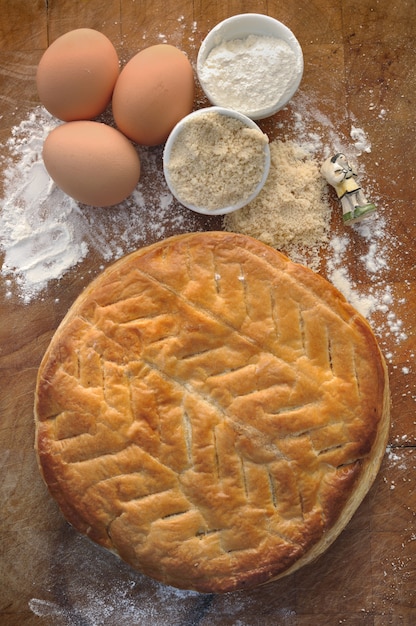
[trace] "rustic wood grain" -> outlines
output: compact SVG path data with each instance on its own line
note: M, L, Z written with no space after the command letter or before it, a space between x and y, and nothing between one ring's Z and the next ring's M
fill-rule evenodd
M99 29L112 39L124 63L144 46L167 41L184 49L194 63L201 40L213 25L231 14L249 11L268 13L286 23L296 34L304 50L305 72L297 102L306 97L315 102L328 118L337 120L336 132L345 138L356 120L371 136L372 152L361 156L368 180L377 191L379 210L386 213L396 252L382 276L394 293L395 313L402 322L408 338L397 343L380 311L375 321L381 327L380 345L387 356L392 393L392 424L389 447L376 482L344 533L320 560L282 581L248 592L224 596L182 595L162 589L76 534L64 521L40 479L34 454L33 398L37 369L50 338L68 308L103 262L92 252L78 267L53 283L42 297L25 305L16 296L8 296L4 278L0 283L0 469L0 623L5 626L151 625L300 626L346 624L350 626L413 626L416 622L416 514L415 327L415 173L416 3L412 0L259 0L107 0L30 0L0 0L0 158L8 153L5 144L12 130L38 103L34 80L38 61L49 43L68 30L85 26ZM274 118L261 123L272 139L292 135L297 121L290 106ZM361 284L373 284L354 261L365 252L361 238L353 236L354 249L345 257L354 279ZM310 121L310 132L330 132L317 119ZM219 226L219 220L197 222L203 229ZM207 104L201 92L197 92L196 105Z

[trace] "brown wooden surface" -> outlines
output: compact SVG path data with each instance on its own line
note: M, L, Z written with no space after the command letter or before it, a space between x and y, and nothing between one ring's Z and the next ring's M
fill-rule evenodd
M388 329L380 331L379 341L388 358L392 392L392 424L389 448L375 484L343 534L319 561L290 577L253 591L222 597L175 593L137 574L78 535L63 520L40 479L33 450L33 397L37 368L55 328L85 284L85 275L96 275L102 263L92 252L82 264L49 287L42 297L25 305L16 297L6 298L5 284L0 284L0 470L0 624L5 626L36 625L190 625L303 625L416 625L415 421L415 247L415 132L416 0L208 0L48 0L0 0L0 156L12 127L20 122L38 103L34 80L36 65L49 42L70 29L87 26L98 29L111 38L124 61L144 46L164 40L183 48L194 63L199 44L210 27L231 14L250 11L265 12L285 22L296 34L304 50L305 74L298 97L312 98L328 118L337 122L334 131L347 136L353 121L367 130L373 151L360 157L387 221L389 234L397 240L397 249L384 273L394 295L394 315L401 320L407 338L400 341ZM263 124L273 140L284 125L290 138L294 118L290 107ZM361 244L357 241L357 249L349 252L346 261L352 269ZM202 229L218 225L202 217L195 224ZM357 269L355 279L362 284L370 280ZM196 106L205 102L198 92Z

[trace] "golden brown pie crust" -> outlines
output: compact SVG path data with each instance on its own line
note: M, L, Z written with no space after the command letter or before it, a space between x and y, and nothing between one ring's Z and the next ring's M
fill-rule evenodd
M368 491L379 468L387 443L390 401L386 366L370 326L331 284L307 268L292 262L275 250L247 236L221 232L204 232L172 237L124 257L101 274L74 303L55 334L40 366L36 392L36 448L43 478L67 520L83 534L115 553L142 573L175 587L217 593L252 587L291 573L323 552L341 532Z

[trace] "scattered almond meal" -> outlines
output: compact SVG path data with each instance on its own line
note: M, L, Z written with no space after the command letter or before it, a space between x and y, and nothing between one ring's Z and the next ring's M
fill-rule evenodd
M319 258L318 251L329 239L329 230L331 209L325 198L325 182L320 174L318 161L304 148L295 142L278 140L270 142L271 164L269 175L265 185L259 195L247 206L224 217L224 226L226 230L252 236L276 248L290 256L292 260L298 260L299 255L307 248L316 252L310 262L312 269L318 270Z

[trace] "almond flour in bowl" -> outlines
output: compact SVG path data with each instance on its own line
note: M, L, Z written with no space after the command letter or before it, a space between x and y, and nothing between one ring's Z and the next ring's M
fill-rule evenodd
M204 214L224 214L232 212L244 206L256 197L265 184L270 169L270 154L268 138L253 121L238 112L220 107L209 107L194 112L183 119L173 130L167 141L163 156L166 181L172 193L180 203L194 211Z

